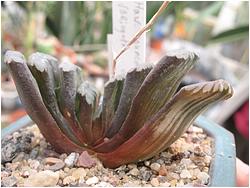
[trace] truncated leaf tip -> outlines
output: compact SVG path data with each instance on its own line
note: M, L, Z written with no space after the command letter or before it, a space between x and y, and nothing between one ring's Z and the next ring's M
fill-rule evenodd
M17 51L13 51L9 50L5 53L4 57L4 61L6 64L10 64L12 62L20 63L24 63L25 62L25 58L22 53L21 53Z

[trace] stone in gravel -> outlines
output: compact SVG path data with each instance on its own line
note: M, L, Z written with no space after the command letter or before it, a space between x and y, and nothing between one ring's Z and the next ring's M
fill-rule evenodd
M208 173L209 172L209 168L207 167L205 167L201 170L204 172Z
M50 149L44 149L43 151L43 155L47 157L53 157L58 158L60 155L56 152Z
M198 174L197 177L199 181L199 183L203 184L207 184L209 179L209 175L205 172L202 172Z
M164 160L160 159L159 159L155 162L161 165L164 164Z
M10 174L10 172L5 171L1 171L1 179L2 179L9 176Z
M64 163L65 163L67 167L73 167L78 159L79 155L78 153L74 153L74 152L70 154L64 161Z
M160 183L160 185L158 186L163 187L169 187L171 184L167 182L163 182L165 183Z
M44 159L44 163L47 164L52 165L59 162L64 162L62 160L57 158L52 157L48 157Z
M133 168L133 169L129 171L129 175L130 174L134 176L138 176L139 174L139 170L137 168Z
M83 178L86 177L86 173L87 174L84 168L79 168L77 169L72 172L72 176L77 180L81 178L79 177Z
M12 171L14 171L18 169L21 165L21 163L19 162L14 162L16 163L11 163L10 167L8 168Z
M129 164L126 166L130 169L138 168L137 167L137 165L135 164Z
M210 163L212 158L211 156L205 156L204 159L204 163L207 165L205 166L209 166Z
M93 186L96 187L114 187L112 185L106 182L101 182L95 185Z
M99 182L99 178L95 176L93 177L92 177L86 180L86 184L89 185L97 184Z
M175 187L177 183L177 180L175 179L170 181L170 185L171 187Z
M16 157L12 160L12 164L14 162L18 162L23 160L25 156L25 153L23 152L19 152L21 153L18 153Z
M21 176L26 178L30 176L30 175L29 171L25 171L21 174L23 175Z
M144 165L149 167L150 165L150 161L144 161Z
M62 160L62 162L58 162L53 165L46 167L46 170L57 171L61 169L64 169L62 168L66 165L65 164Z
M182 178L191 178L192 176L188 170L185 169L181 171L180 176Z
M198 168L197 168L193 170L193 176L197 177L201 172Z
M65 153L62 154L58 157L62 160L65 160L67 158L67 154Z
M172 172L170 172L169 175L170 178L171 176L171 180L174 179L175 179L179 180L180 178L179 174Z
M40 165L40 162L36 160L32 160L29 165L31 168L37 170Z
M159 183L163 183L168 181L166 177L167 176L158 176L157 178L159 182Z
M151 178L152 174L152 172L147 170L143 170L142 172L141 170L141 175L143 180L146 181L147 181Z
M16 185L17 183L17 178L13 176L11 176L3 178L1 182L1 186L6 187L12 187Z
M17 156L17 147L13 141L8 142L10 143L3 143L2 141L1 150L1 163L3 163L11 161Z
M164 165L162 165L159 170L159 175L164 176L166 176L168 172L166 166Z
M157 178L152 178L152 180L150 182L153 187L158 187L160 184Z
M65 166L65 163L60 159L52 157L47 157L49 158L45 158L44 161L45 165L48 165L46 164L51 165L45 168L48 170L57 171L61 169Z
M34 159L38 156L39 152L39 147L36 147L33 149L32 150L30 153L30 158L33 159Z
M25 179L24 184L25 187L33 187L40 186L38 187L51 186L56 186L57 183L59 179L59 173L56 173L52 171L46 170L44 171L42 171L35 174L30 175L29 178Z
M79 157L76 165L79 167L90 168L95 166L96 164L96 162L93 157L90 156L87 151L84 151Z
M176 185L176 187L183 187L184 185L184 183L181 179Z
M151 169L156 172L159 172L161 165L157 163L152 163L150 166Z
M63 185L68 185L76 181L76 178L72 176L68 176L64 178L63 181Z
M192 160L184 158L182 160L181 158L180 164L182 164L186 166L187 167L191 164L193 163Z
M123 187L139 187L139 185L133 182L130 182L123 184Z

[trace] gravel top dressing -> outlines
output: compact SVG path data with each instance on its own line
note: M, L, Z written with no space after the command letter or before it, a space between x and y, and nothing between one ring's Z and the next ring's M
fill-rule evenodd
M104 167L99 160L85 152L81 153L61 154L56 153L51 146L47 143L36 125L25 128L6 137L2 141L2 145L1 182L1 186L5 186L9 187L14 186L83 186L105 187L120 186L128 186L132 187L137 186L162 186L166 187L183 186L207 186L209 182L209 169L211 161L213 157L213 139L205 134L202 129L195 126L191 126L184 135L163 152L149 160L135 164L123 165L115 169L109 169Z

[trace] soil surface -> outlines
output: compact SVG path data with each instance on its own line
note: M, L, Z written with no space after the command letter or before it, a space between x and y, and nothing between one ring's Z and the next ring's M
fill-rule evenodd
M183 186L207 186L209 182L209 169L211 161L213 157L213 139L205 134L201 128L191 126L184 135L180 138L167 149L156 156L146 161L135 164L130 164L121 166L115 169L110 169L103 167L102 163L97 159L89 156L85 153L80 154L76 153L66 154L59 154L55 152L51 146L47 143L35 124L12 134L2 140L1 175L1 186L11 187L12 186L86 186L102 187L123 186L145 186L154 187L162 186L166 187Z

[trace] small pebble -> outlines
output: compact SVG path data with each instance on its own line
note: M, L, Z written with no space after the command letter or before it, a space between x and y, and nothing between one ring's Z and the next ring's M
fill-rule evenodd
M170 181L170 185L171 187L175 187L177 183L177 180L175 179Z
M40 165L40 162L36 160L33 160L31 161L29 166L33 169L37 170Z
M56 163L63 162L62 160L57 158L52 157L48 157L44 159L44 163L50 165L52 165Z
M86 180L86 184L89 185L97 184L99 181L99 179L95 176L93 177L92 177Z
M207 184L209 179L209 175L205 172L202 172L198 174L197 177L200 183L203 184Z
M157 178L152 178L152 180L150 182L153 187L158 187L160 184Z
M154 171L159 172L161 165L157 163L152 163L150 166L150 168Z
M170 172L169 174L170 178L171 176L173 180L174 179L179 180L180 178L179 174L172 172Z
M147 181L151 178L152 174L152 172L147 170L143 170L142 172L141 170L141 175L143 180L146 181Z
M58 162L53 165L46 167L47 170L57 171L61 169L64 169L62 168L66 165L65 164L64 162Z
M192 176L189 171L184 169L184 170L181 171L180 176L182 178L191 178Z
M77 169L72 172L72 176L77 180L80 179L81 176L83 178L86 177L86 173L87 174L84 168L79 168Z
M79 154L78 153L74 153L74 152L70 154L64 161L64 163L65 163L67 167L73 167L77 160L79 156Z
M76 181L76 178L72 176L68 176L64 178L63 181L63 185L68 185Z
M133 168L133 169L129 171L129 175L130 174L134 176L138 176L139 174L139 170L137 168Z
M20 152L12 161L12 163L15 162L22 161L24 159L25 155L25 153L24 152Z
M1 182L2 186L7 187L12 187L16 185L17 183L17 178L13 176L9 176L11 177L6 177L1 180Z
M159 171L159 175L164 176L166 176L168 172L166 166L164 165L160 167Z
M184 183L181 179L176 185L176 187L183 187L184 185Z
M129 164L126 166L130 169L138 168L137 167L137 165L135 164Z
M93 187L114 187L109 183L105 182L101 182L97 184Z
M165 183L160 183L160 187L169 187L171 184L167 182L163 182Z
M56 186L57 183L59 179L59 174L52 171L46 170L47 171L42 171L35 174L30 175L26 180L25 178L24 185L26 187L38 187L52 186Z
M146 166L150 166L150 161L144 161L144 165Z

